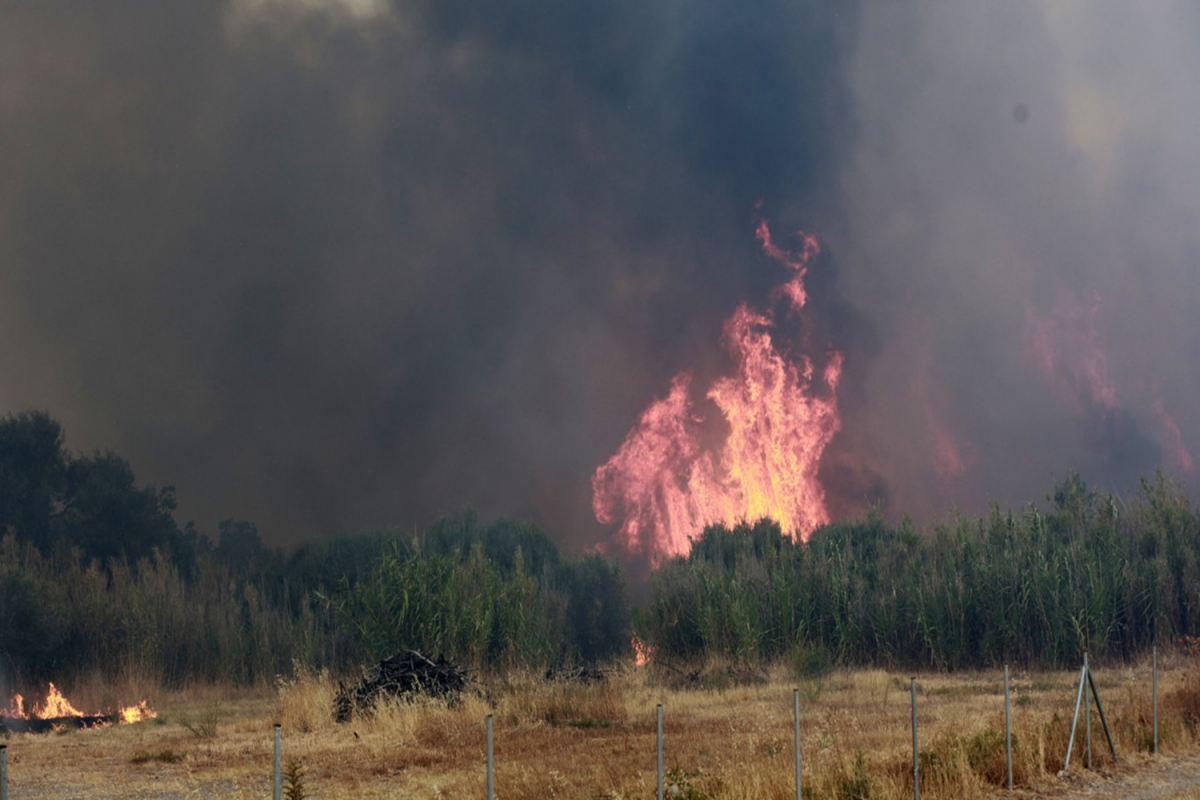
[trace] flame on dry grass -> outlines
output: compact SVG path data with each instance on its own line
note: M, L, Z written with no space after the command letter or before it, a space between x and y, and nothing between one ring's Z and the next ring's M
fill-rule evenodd
M143 700L139 704L123 708L119 711L120 721L123 724L130 724L156 718L158 713L150 708L147 701Z
M35 704L26 712L24 696L18 694L14 694L7 709L0 709L0 715L16 718L47 720L74 717L101 717L108 716L108 712L84 712L75 707L54 684L50 681L46 698L41 704ZM115 717L121 724L129 724L156 718L157 714L149 705L146 699L137 704L120 708Z
M73 716L85 716L85 714L74 707L62 694L53 683L49 683L49 690L46 700L40 705L34 707L33 716L39 719L49 719Z

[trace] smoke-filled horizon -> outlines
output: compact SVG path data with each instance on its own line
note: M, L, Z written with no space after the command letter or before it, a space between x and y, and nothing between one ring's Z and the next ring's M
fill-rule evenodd
M1074 469L1105 488L1127 489L1161 463L1196 487L1191 452L1200 446L1200 329L1192 320L1200 271L1200 153L1190 140L1200 101L1191 88L1200 18L1187 4L1094 3L933 5L802 2L613 3L574 9L542 2L502 10L476 1L238 0L171 5L121 0L99 10L78 2L12 3L0 13L0 412L44 408L63 423L70 450L111 449L131 460L140 480L178 486L180 520L253 519L273 545L376 525L416 526L460 507L536 520L573 548L607 540L614 530L592 518L591 476L619 447L640 413L685 369L708 381L729 372L721 326L740 303L760 306L787 276L754 239L760 214L779 232L802 229L818 236L823 253L809 269L804 345L844 354L839 429L820 471L832 515L858 514L870 502L926 518L955 504L978 513L989 498L1014 507L1040 499L1051 479Z

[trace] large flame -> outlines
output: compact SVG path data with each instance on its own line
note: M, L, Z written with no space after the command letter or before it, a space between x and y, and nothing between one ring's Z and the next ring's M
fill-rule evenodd
M706 393L728 424L728 436L719 448L705 448L700 437L701 418L691 399L691 374L685 371L674 377L668 397L654 401L641 415L616 454L593 475L593 509L600 523L620 523L618 538L633 552L648 552L652 560L689 552L692 538L709 524L773 518L792 536L806 539L816 527L829 521L824 492L817 475L821 455L841 426L836 399L843 360L840 352L831 352L817 382L813 362L807 355L791 353L774 339L774 316L742 304L725 324L724 343L736 367L733 374L716 381ZM800 232L801 250L789 253L774 244L765 221L756 231L766 253L792 269L794 274L772 296L787 300L788 313L800 312L807 300L803 277L819 249L815 238Z

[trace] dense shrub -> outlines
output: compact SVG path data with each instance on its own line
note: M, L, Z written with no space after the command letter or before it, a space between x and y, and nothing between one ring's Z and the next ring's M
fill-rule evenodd
M1200 516L1184 492L1160 473L1127 505L1108 494L1090 491L1076 475L1056 487L1047 513L1033 507L1018 515L992 506L987 516L976 520L957 514L921 536L907 519L893 527L875 512L862 522L838 522L816 531L806 544L795 543L771 521L705 529L688 556L668 561L651 578L653 599L638 616L637 633L664 658L685 660L714 655L750 659L771 659L810 652L827 652L842 662L954 668L994 665L1006 662L1056 666L1077 662L1085 650L1098 656L1125 659L1159 641L1197 633L1200 626Z

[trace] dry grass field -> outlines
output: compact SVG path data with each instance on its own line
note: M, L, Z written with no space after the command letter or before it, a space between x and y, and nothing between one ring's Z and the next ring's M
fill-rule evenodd
M801 688L805 795L817 798L910 798L912 791L909 675L876 670L836 672L825 678L794 683L784 668L746 683L714 668L702 688L673 686L673 672L628 667L600 685L548 684L531 675L486 682L486 695L469 697L452 709L435 702L401 703L343 725L332 721L333 680L303 673L253 692L204 687L184 692L156 691L151 687L72 686L78 707L111 705L147 691L159 718L139 724L45 735L16 734L7 738L10 798L208 797L269 798L274 721L284 725L284 762L300 770L292 795L316 798L482 798L485 793L485 717L494 714L497 798L653 798L655 794L655 704L663 703L669 795L686 798L793 798L792 686ZM1060 779L1079 673L1014 673L1012 684L1018 796L1112 796L1111 788L1153 776L1156 762L1149 754L1151 713L1149 664L1095 672L1122 763L1112 764L1098 722L1093 731L1094 772L1083 773L1084 752L1077 745L1068 781ZM917 674L923 798L973 798L1005 794L1003 680L1000 672ZM1194 767L1200 712L1200 674L1191 658L1172 656L1160 659L1162 759ZM1187 788L1146 796L1191 797Z

